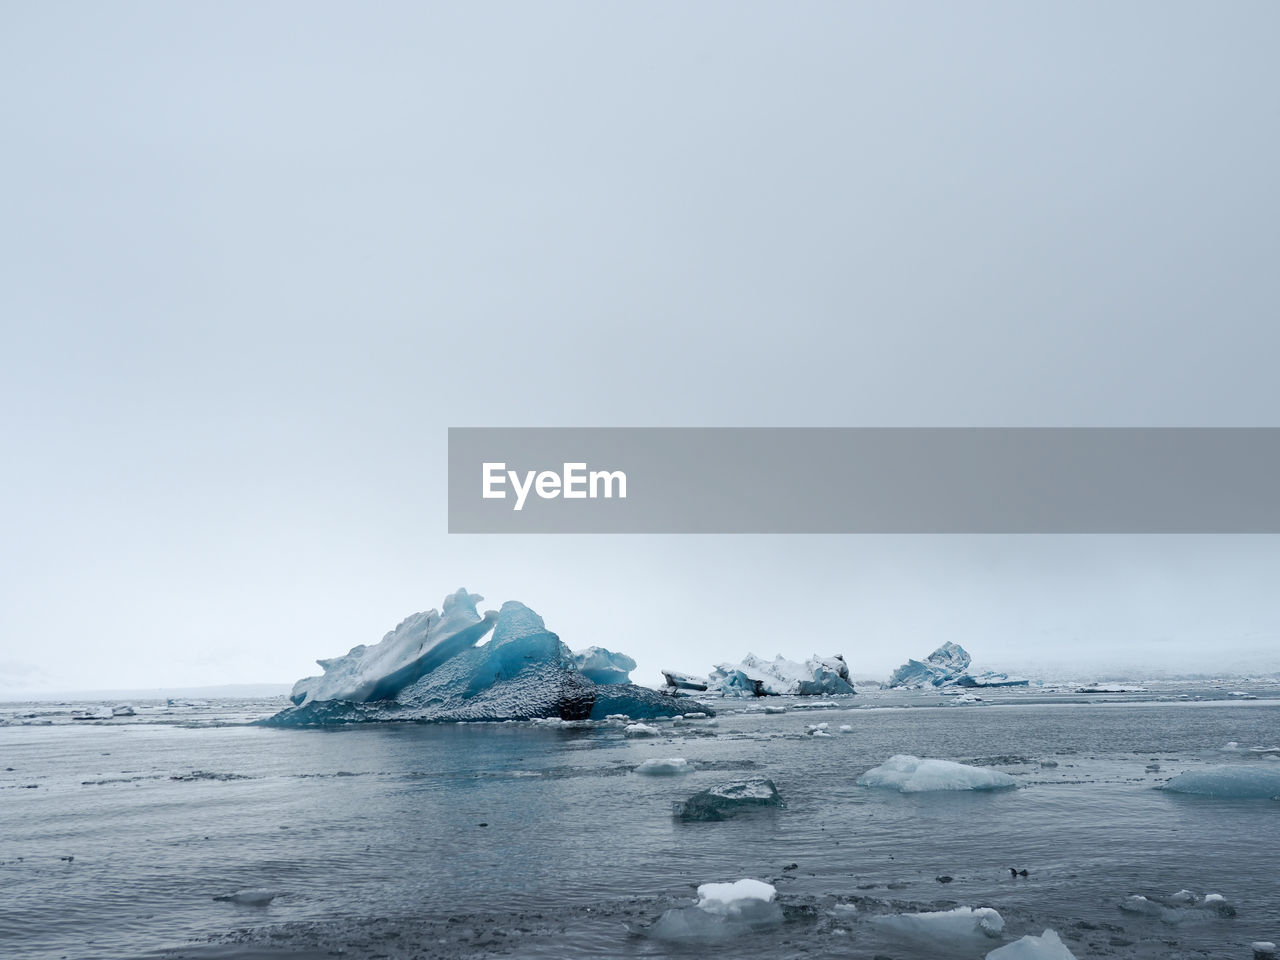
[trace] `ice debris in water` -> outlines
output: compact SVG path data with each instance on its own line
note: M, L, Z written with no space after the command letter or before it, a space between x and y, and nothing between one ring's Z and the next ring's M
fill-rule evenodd
M697 887L698 900L695 905L668 910L662 914L649 930L651 936L659 939L676 941L693 940L719 940L735 938L761 928L779 924L783 918L782 910L775 901L776 888L762 881L748 878L729 883L706 883Z
M1208 893L1201 899L1188 890L1181 890L1167 897L1152 895L1130 895L1117 905L1123 913L1157 919L1165 923L1176 924L1188 920L1212 918L1230 918L1236 916L1236 910L1222 894Z
M864 786L895 789L903 793L972 790L992 790L1016 787L1016 780L1007 774L986 768L971 766L952 761L903 755L895 755L882 764L869 770L857 779L857 783Z
M290 694L294 705L264 722L279 726L303 726L371 721L446 721L554 718L577 721L623 713L635 718L670 716L691 708L714 712L700 704L627 683L624 669L631 659L596 647L574 656L533 610L518 602L506 601L498 612L479 613L475 605L483 597L460 590L445 599L442 614L434 610L410 616L374 646L356 646L345 656L319 661L325 674L300 680Z
M636 662L625 654L613 652L598 646L592 646L584 650L574 652L573 660L579 671L589 679L598 684L626 684L631 682L630 672L636 668Z
M786 807L772 779L752 778L723 784L695 794L685 801L674 803L673 808L675 816L684 821L722 821L748 810Z
M872 922L901 935L944 943L953 943L958 941L1000 937L1004 926L1003 918L995 909L987 907L974 908L962 906L950 910L914 913L889 914L871 917Z
M1184 772L1172 778L1164 785L1164 789L1179 793L1239 799L1280 797L1280 767L1271 764L1253 765L1220 766Z
M263 888L254 888L237 891L231 894L215 896L213 900L218 901L229 902L239 905L264 906L270 903L278 894L274 891Z
M651 737L661 735L662 731L658 728L647 724L639 723L628 724L624 729L624 736L629 737Z
M660 776L680 775L691 771L692 767L686 759L678 758L652 759L644 761L635 768L636 773L645 775Z
M1277 947L1275 943L1270 941L1257 941L1250 944L1255 960L1273 960L1277 954Z
M989 952L986 956L986 960L1076 960L1074 954L1065 946L1057 933L1051 929L1046 929L1041 936L1027 935L1013 942Z

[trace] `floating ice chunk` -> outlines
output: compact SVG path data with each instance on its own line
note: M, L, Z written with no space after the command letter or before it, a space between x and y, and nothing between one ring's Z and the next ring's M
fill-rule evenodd
M809 734L813 734L819 732L823 732L827 731L829 727L829 723L823 721L822 723L806 725L806 729Z
M231 902L239 905L264 906L270 903L278 894L274 891L263 888L254 888L237 891L231 894L216 896L212 899L216 901Z
M666 940L719 940L735 938L759 929L781 923L784 914L774 900L777 890L771 885L755 879L743 879L732 883L709 883L698 886L698 901L695 905L666 911L650 929L651 936Z
M693 769L685 758L667 758L665 759L651 759L644 761L635 768L636 773L645 775L660 776L678 775L689 772Z
M848 724L841 724L838 728L840 732L849 733L847 732L852 732L852 725Z
M953 943L958 941L1000 937L1003 931L1005 921L997 911L988 907L971 908L963 906L944 911L882 915L869 918L875 923L896 933L916 939L922 939L943 943Z
M593 646L573 653L573 660L579 671L589 679L598 684L623 684L630 683L630 672L636 668L636 662L625 654L613 652L598 646Z
M776 706L766 705L764 708L764 714L783 714L787 712L787 708L782 706Z
M895 789L903 793L970 790L992 790L1016 787L1016 782L1012 776L991 769L966 765L951 761L896 754L884 763L867 771L856 782L863 786Z
M731 882L701 884L697 889L698 899L697 906L705 910L724 913L743 903L755 901L774 902L777 888L765 882L749 878Z
M1257 941L1250 944L1255 960L1273 960L1277 954L1277 947L1275 943L1268 941Z
M1088 694L1115 693L1146 692L1146 688L1138 685L1119 683L1106 682L1090 684L1077 688L1075 692Z
M1236 909L1221 894L1208 894L1201 900L1188 890L1181 890L1169 897L1134 895L1127 897L1117 905L1123 913L1154 918L1169 924L1178 924L1188 920L1202 920L1214 917L1227 918L1236 916Z
M137 715L133 705L124 704L111 707L111 712L113 717L127 717Z
M1164 785L1164 789L1178 793L1238 799L1280 797L1280 769L1268 764L1255 766L1251 765L1220 766L1184 772L1172 778Z
M661 729L647 724L639 723L630 724L624 728L624 736L629 737L649 737L661 735Z
M754 778L723 784L695 794L685 801L673 804L675 816L684 821L722 821L748 810L785 807L784 802L772 780L761 778Z
M989 952L986 956L986 960L1077 960L1070 950L1065 946L1057 933L1051 929L1046 929L1040 937L1029 935L1023 937L1018 940Z

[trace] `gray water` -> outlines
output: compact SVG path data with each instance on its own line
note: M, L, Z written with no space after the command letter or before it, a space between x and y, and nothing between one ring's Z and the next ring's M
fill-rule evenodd
M108 723L68 723L68 708L9 708L0 725L0 957L73 958L425 957L980 957L1003 942L1053 926L1078 957L1251 957L1250 941L1280 939L1280 801L1187 797L1158 789L1172 774L1210 764L1241 762L1221 749L1228 741L1265 746L1280 742L1280 700L1189 702L1072 702L1025 697L961 707L862 696L820 711L722 713L714 725L665 725L659 739L626 739L618 725L568 730L528 724L372 725L340 730L284 730L243 724L278 705L239 701L168 710L160 706ZM744 877L775 883L786 922L730 943L686 945L657 941L645 931L664 910L691 903L696 884ZM1021 789L977 794L907 795L858 787L857 775L897 752L990 765L1017 777ZM866 918L881 913L957 906L994 906L1007 921L1004 940L942 946L894 938ZM771 777L788 803L785 809L721 823L682 823L672 818L672 802L720 782L746 776ZM1125 914L1117 905L1131 894L1168 895L1183 888L1226 896L1236 916L1197 914L1176 921ZM683 756L698 768L683 777L653 778L631 772L645 758ZM260 886L278 894L267 906L239 906L213 897ZM807 737L806 725L829 722L832 738Z

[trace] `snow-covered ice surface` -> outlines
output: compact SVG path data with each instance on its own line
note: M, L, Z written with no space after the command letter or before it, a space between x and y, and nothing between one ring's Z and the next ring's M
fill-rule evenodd
M326 956L453 959L741 956L745 960L798 956L909 960L1064 960L1044 931L1055 931L1072 957L1124 960L1249 960L1255 944L1280 940L1280 801L1163 790L1173 778L1227 766L1270 772L1280 723L1280 687L1262 682L1172 686L1143 681L1144 695L1079 695L1077 686L983 691L981 704L950 710L939 691L864 691L817 712L794 709L803 699L769 700L789 712L766 714L760 701L715 701L719 722L645 720L658 735L631 739L618 710L594 720L444 724L363 724L315 730L248 725L286 706L288 700L159 702L131 696L134 716L110 716L113 703L0 704L0 956L37 960L88 956L132 960L318 960ZM898 754L944 760L1007 774L1020 789L907 793L857 785L856 778ZM772 780L787 804L713 822L684 822L671 805L725 784ZM746 879L774 887L771 913L732 931L699 904L698 885ZM945 944L906 934L882 917L948 913L962 907L993 909L1004 922L998 937L955 931ZM679 911L709 939L655 936L660 917ZM644 761L680 758L691 768L679 776L634 775ZM806 731L824 721L837 736L817 740Z

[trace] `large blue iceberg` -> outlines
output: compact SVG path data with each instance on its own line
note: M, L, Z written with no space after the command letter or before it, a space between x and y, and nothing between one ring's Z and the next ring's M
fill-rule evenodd
M355 647L345 656L317 661L325 673L298 681L291 694L293 705L263 722L283 726L329 725L368 721L466 721L559 718L567 720L602 719L614 713L639 718L679 715L689 710L689 702L626 682L626 664L630 658L602 650L580 659L546 628L540 616L520 602L508 601L496 612L479 613L475 605L484 598L463 589L445 599L442 613L434 610L409 616L376 645ZM479 643L491 630L492 638Z
M895 688L924 689L931 687L962 687L967 688L1021 686L1028 686L1029 680L989 671L975 674L970 671L971 655L961 646L948 640L922 661L912 659L895 670L889 678L888 686Z

